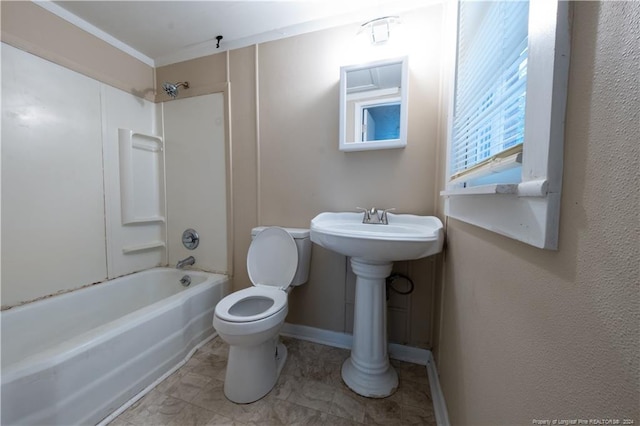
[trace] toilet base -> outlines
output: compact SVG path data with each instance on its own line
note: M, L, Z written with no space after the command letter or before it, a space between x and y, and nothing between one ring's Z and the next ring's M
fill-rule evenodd
M254 402L266 395L274 386L286 361L287 355L287 349L279 340L278 336L258 345L254 346L230 346L224 388L224 395L233 402L242 404Z

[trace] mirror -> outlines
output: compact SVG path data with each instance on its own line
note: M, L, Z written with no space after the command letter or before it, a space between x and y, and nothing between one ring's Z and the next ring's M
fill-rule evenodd
M408 70L407 57L398 58L373 62L365 64L346 66L341 67L340 90L340 135L339 150L344 151L351 151L398 148L406 147L407 121L407 102Z

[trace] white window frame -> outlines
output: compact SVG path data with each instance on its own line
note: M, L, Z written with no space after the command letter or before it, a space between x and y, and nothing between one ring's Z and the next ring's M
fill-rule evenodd
M527 92L522 163L522 181L518 184L496 184L462 188L449 182L455 84L450 85L446 181L445 190L440 192L445 198L445 215L484 228L539 248L556 250L558 246L558 236L562 179L564 127L570 53L569 2L560 0L530 0L529 13L529 30L527 76ZM457 46L457 23L453 27L452 45ZM457 1L452 16L457 21ZM455 64L457 55L454 47L452 63ZM455 83L455 65L450 72Z

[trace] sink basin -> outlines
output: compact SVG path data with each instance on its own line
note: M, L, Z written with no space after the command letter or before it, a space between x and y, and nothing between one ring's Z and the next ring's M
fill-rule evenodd
M388 262L417 259L438 253L442 250L443 240L443 224L438 218L431 216L419 216L407 214L396 214L388 213L388 224L372 224L362 223L363 214L352 212L340 212L338 213L322 213L311 220L311 241L323 247L343 255L373 261L384 261Z

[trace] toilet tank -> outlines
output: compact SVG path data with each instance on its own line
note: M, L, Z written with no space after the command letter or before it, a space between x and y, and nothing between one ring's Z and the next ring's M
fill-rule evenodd
M297 286L306 283L308 280L310 265L311 247L310 234L310 230L306 228L295 228L281 227L285 230L294 238L298 251L298 264L296 273L290 286ZM267 227L266 226L254 227L251 233L253 239L256 235Z

